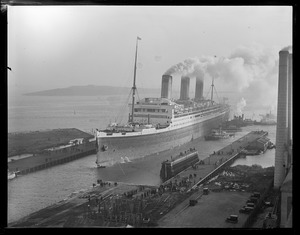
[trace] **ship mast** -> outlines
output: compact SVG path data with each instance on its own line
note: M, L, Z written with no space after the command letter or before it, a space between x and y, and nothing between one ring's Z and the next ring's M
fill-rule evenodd
M212 86L211 97L211 102L213 105L213 97L214 83L214 77L212 77L212 83L211 88Z
M136 46L135 58L134 71L134 77L132 91L132 104L131 119L130 121L133 122L134 108L135 97L136 83L135 85L136 79L136 72L137 56L138 44L138 40L142 40L141 39L140 37L137 37Z

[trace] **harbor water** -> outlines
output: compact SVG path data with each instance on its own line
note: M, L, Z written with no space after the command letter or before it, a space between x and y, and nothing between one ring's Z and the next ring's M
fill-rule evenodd
M29 214L52 204L76 195L78 193L88 189L99 179L107 181L133 183L137 184L158 185L160 182L159 174L162 162L167 157L157 153L156 155L121 164L117 164L111 167L105 168L96 168L95 160L96 156L92 155L70 162L26 175L18 177L12 180L8 181L8 223L15 221ZM74 127L85 131L106 126L109 121L114 121L113 117L117 115L123 107L119 101L123 99L107 97L41 97L40 101L31 101L36 99L36 97L25 97L22 102L28 101L18 105L14 103L9 106L9 132L32 131L59 128L69 128ZM201 140L196 142L196 146L199 152L201 160L205 158L214 151L220 149L253 130L263 130L269 132L268 138L275 144L276 126L247 126L233 138L216 141L209 141ZM264 154L256 156L248 156L243 159L239 159L233 164L249 165L258 164L264 167L274 166L274 160L275 150L269 150ZM21 119L23 115L25 119Z

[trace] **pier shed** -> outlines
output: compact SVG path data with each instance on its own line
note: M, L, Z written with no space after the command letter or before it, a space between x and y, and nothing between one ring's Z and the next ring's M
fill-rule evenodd
M75 138L77 139L73 139L69 141L69 144L73 145L77 145L82 144L86 141L84 138Z
M259 138L251 143L249 145L247 148L249 150L260 150L264 152L266 151L270 141L271 140L267 138L263 136L264 137Z

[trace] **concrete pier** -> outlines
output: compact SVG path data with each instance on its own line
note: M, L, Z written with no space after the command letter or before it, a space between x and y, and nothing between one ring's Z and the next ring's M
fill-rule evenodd
M204 160L204 164L199 166L199 170L195 169L189 168L179 174L181 178L187 177L191 174L197 173L195 174L197 175L194 179L196 183L191 187L193 189L209 180L219 173L221 170L227 166L230 166L235 160L241 156L240 152L246 148L250 144L260 138L264 136L268 135L268 133L264 131L252 131L244 136L223 148L211 154L206 158ZM167 184L172 180L176 179L176 176L163 183Z
M79 145L75 145L64 149L60 152L56 152L45 154L34 154L33 156L21 159L8 162L8 167L9 171L13 172L18 172L18 175L22 175L30 173L51 167L57 165L62 164L96 153L95 141L94 141Z

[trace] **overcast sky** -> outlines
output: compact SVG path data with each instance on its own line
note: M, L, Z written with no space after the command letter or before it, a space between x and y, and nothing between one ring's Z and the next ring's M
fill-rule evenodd
M36 91L48 89L61 88L77 85L106 85L132 87L136 36L143 38L139 43L137 79L137 87L160 88L161 84L161 76L172 66L189 58L209 57L228 58L230 66L244 66L239 69L237 74L231 74L232 68L228 69L225 75L230 71L230 76L235 77L231 83L229 78L217 81L219 91L224 88L246 93L255 88L262 89L260 82L275 89L277 84L278 70L275 66L279 50L288 45L292 45L292 7L283 6L273 7L254 7L250 6L230 7L200 6L187 7L181 6L175 7L102 6L8 6L8 65L13 69L9 72L9 90ZM234 80L248 72L251 68L251 75L247 75L241 82ZM174 86L179 86L179 80L174 75Z

